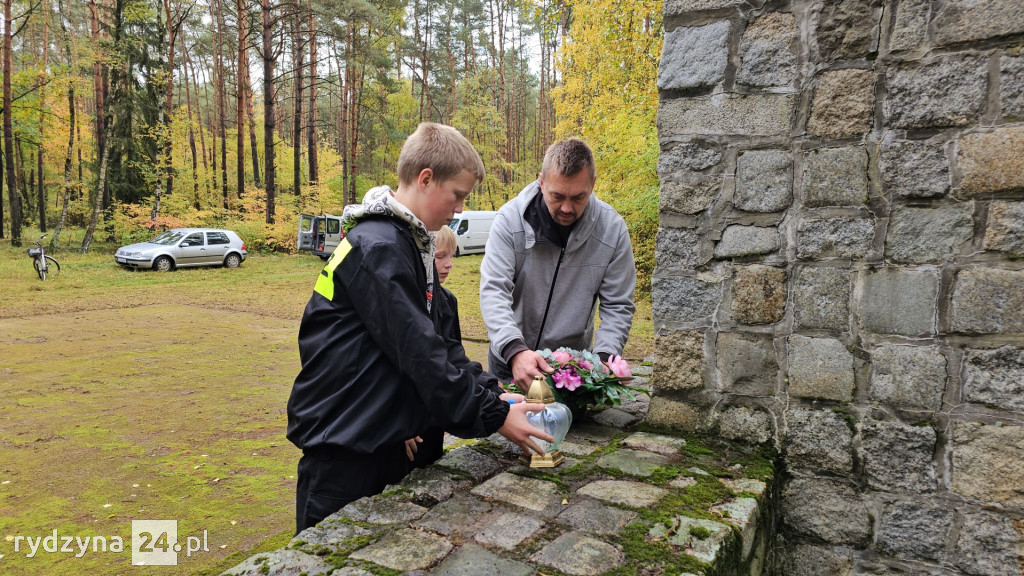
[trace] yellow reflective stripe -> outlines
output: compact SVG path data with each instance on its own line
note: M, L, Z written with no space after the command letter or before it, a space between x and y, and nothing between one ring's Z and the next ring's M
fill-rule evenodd
M338 245L328 262L319 275L314 288L315 292L319 293L326 298L333 301L334 293L334 283L333 274L335 269L345 257L351 248L351 246L346 237Z

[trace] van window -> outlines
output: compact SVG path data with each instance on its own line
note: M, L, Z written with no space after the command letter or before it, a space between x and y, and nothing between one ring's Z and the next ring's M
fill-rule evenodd
M331 235L335 235L340 233L340 220L336 219L328 218L326 221L327 224L326 229L326 233Z
M467 231L469 226L469 220L461 220L457 229L456 232L457 235L461 235Z

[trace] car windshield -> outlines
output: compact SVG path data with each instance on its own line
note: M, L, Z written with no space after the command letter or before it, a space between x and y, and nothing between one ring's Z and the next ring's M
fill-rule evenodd
M448 226L454 231L456 231L460 222L460 219L454 219L449 222Z
M185 235L183 232L173 230L164 232L153 238L149 242L154 244L167 245L175 244L177 242Z

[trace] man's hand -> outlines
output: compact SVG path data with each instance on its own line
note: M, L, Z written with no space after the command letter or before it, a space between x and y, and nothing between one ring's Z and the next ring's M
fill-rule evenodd
M527 350L514 355L512 359L512 370L514 379L520 390L528 390L530 384L537 375L551 373L553 369L539 352Z
M545 405L541 403L519 403L509 406L509 412L503 425L497 432L521 448L524 454L528 454L531 450L541 455L545 453L530 436L553 443L554 438L548 434L531 426L526 419L525 413L529 411L538 412L544 410Z
M509 393L502 393L499 397L501 400L507 402L511 400L515 403L520 403L525 401L525 396L521 394Z
M415 455L418 451L418 444L423 442L422 438L418 436L405 440L405 447L407 456L410 461L414 461Z

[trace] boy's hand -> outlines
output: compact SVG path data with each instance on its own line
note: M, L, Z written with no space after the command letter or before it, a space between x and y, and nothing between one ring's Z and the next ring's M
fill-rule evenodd
M525 396L521 394L509 393L503 393L498 397L503 401L507 402L511 400L515 403L520 403L525 401Z
M415 455L418 451L418 444L423 442L422 438L418 436L405 440L405 448L407 456L410 461L414 461Z
M537 375L547 374L553 372L553 368L549 365L541 354L535 351L529 350L525 350L512 357L512 370L514 379L518 387L522 390L528 390L530 384Z
M552 436L531 426L526 419L525 413L529 411L538 412L544 410L544 403L517 403L509 406L509 411L504 424L497 432L521 448L524 454L529 454L530 450L542 455L546 454L530 436L550 442L555 441Z

